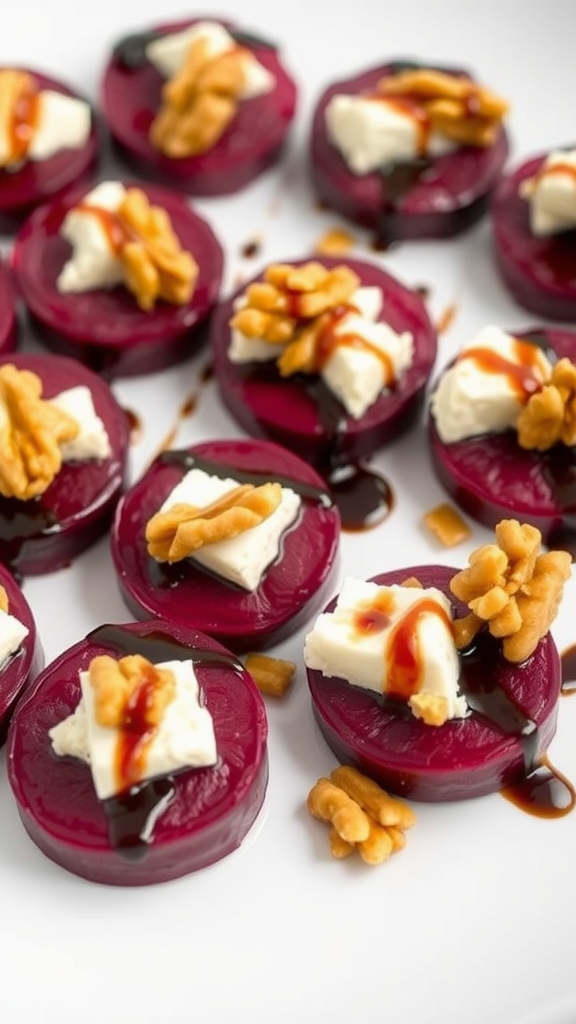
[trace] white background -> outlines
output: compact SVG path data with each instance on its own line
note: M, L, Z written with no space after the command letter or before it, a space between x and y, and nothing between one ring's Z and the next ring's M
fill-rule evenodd
M200 874L158 887L126 890L90 885L48 862L25 836L0 762L0 1018L7 1024L338 1024L352 1020L369 1024L572 1024L576 1017L576 981L573 969L576 815L553 822L529 818L497 795L456 805L422 806L405 851L380 868L329 859L326 830L308 817L303 805L309 788L335 761L314 726L301 661L302 633L275 652L298 662L298 677L290 697L270 707L270 783L265 809L240 852ZM306 255L323 232L339 223L337 216L318 211L306 177L305 146L311 106L324 83L388 58L407 57L466 66L513 104L509 122L515 160L576 140L576 6L572 0L487 0L463 4L460 0L357 0L215 3L203 0L199 13L226 15L283 44L285 58L300 84L300 107L290 149L282 166L236 197L196 203L227 245L226 289L267 261ZM106 53L120 34L188 14L184 6L143 0L76 2L69 0L3 0L0 6L0 62L26 64L67 79L95 99ZM535 323L506 294L493 269L488 225L484 222L461 239L442 243L410 243L378 257L358 231L357 256L379 261L410 285L429 285L431 314L437 318L454 303L457 317L440 340L439 367L474 332L489 321L514 330ZM472 541L450 552L439 549L420 526L422 512L443 498L430 468L421 428L374 460L391 480L398 500L391 518L370 534L343 536L341 572L360 576L422 561L458 564L489 534L475 526ZM24 583L49 660L101 622L130 619L118 595L105 539L67 571ZM131 451L134 480L178 421L178 409L195 388L206 356L151 378L116 382L116 396L143 419L142 435ZM181 422L177 442L239 433L211 384L203 387L196 413ZM549 753L557 765L576 780L576 700L561 702L558 732ZM573 581L553 631L561 648L576 640ZM262 247L258 261L242 259L242 246L257 237Z

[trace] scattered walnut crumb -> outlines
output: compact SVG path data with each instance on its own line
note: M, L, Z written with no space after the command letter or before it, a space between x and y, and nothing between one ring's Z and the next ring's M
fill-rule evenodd
M283 697L294 680L296 668L295 663L258 653L251 653L245 656L244 664L260 691L265 694L276 697Z
M455 546L470 537L471 530L458 511L448 503L442 503L425 513L423 517L423 523L435 536L440 543L446 547Z
M314 246L314 252L319 255L332 256L337 256L342 255L350 251L356 243L356 239L350 232L340 228L335 228L328 231L318 239Z
M9 608L9 601L7 592L5 588L0 584L0 611L7 613Z

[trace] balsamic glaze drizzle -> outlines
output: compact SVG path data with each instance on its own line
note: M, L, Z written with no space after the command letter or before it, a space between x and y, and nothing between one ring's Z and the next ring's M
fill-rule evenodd
M153 30L144 32L131 34L120 39L113 48L112 55L113 60L128 71L135 71L145 66L148 62L146 51L147 46L159 38L160 34Z

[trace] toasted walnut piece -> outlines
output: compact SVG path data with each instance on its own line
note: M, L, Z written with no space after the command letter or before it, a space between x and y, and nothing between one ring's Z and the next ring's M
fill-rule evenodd
M318 239L314 246L314 250L318 255L337 256L342 255L350 251L356 243L356 240L350 232L340 228L335 228L328 231Z
M356 844L356 847L360 856L367 864L374 865L382 863L388 859L392 853L394 846L393 841L387 829L383 827L371 819L370 826L370 832L367 839Z
M454 619L452 625L453 636L455 645L458 650L462 650L469 647L483 624L482 620L472 613L459 618Z
M447 698L440 695L427 693L418 693L411 696L408 703L414 716L423 721L426 725L438 727L443 725L449 718L449 707Z
M457 510L448 503L443 503L427 511L423 517L424 524L435 536L443 546L448 547L455 546L468 538L471 534L471 530Z
M335 785L327 778L320 778L311 790L308 796L307 803L308 809L313 816L325 821L329 821L342 839L349 843L354 843L366 840L370 834L370 819L355 801L351 798L339 787Z
M165 669L159 669L141 655L130 655L117 660L106 654L92 658L88 668L89 681L94 691L95 715L97 722L104 727L121 728L125 725L132 700L142 686L146 685L146 703L145 707L146 725L151 728L160 725L166 707L176 696L176 681L172 671Z
M259 690L265 694L276 697L283 697L292 683L295 675L296 665L292 662L257 653L251 653L246 656L244 663L246 669L250 674Z
M567 358L562 358L553 366L550 380L542 389L531 396L519 415L516 424L518 435L518 442L522 448L544 451L561 442L570 447L576 445L576 365Z
M246 337L263 340L275 344L282 344L291 340L296 330L296 319L283 314L270 313L253 307L247 307L238 310L230 320L230 327L237 330Z
M211 55L207 40L200 38L192 42L180 71L163 87L161 107L151 126L149 135L153 146L171 158L179 159L204 153L215 145L236 115L239 99L246 82L246 63L248 51L238 45L217 56Z
M531 655L540 641L547 633L557 613L565 582L570 576L571 558L566 552L540 553L541 534L535 527L512 520L502 520L496 527L496 545L486 545L470 555L468 568L456 574L450 582L451 592L467 604L473 615L454 622L455 638L458 647L466 646L482 623L487 623L491 635L503 640L503 654L508 661L521 662Z
M404 830L412 827L416 821L414 813L409 805L402 801L391 796L374 781L353 767L342 765L332 771L331 776L332 782L340 787L382 826L394 826Z
M76 421L49 401L42 399L42 383L39 377L30 371L20 371L12 364L5 364L0 370L0 493L6 497L28 500L44 493L61 468L62 461L60 445L73 439L78 435L79 427Z
M394 853L398 852L406 846L406 837L404 831L400 828L391 825L387 830L392 842L393 847L392 852Z
M502 119L508 110L508 103L484 87L461 75L455 75L432 69L407 70L380 80L377 88L383 96L406 97L416 101L427 116L433 129L460 144L486 147L493 143Z
M414 576L410 576L400 582L400 586L408 588L414 588L423 589L423 586L420 580Z
M250 484L238 486L209 505L201 508L179 503L164 512L158 512L148 521L145 533L149 555L159 561L177 562L185 558L203 546L234 537L258 525L275 511L282 499L282 489L280 483L270 482L257 487Z
M332 856L336 859L344 859L351 855L354 851L355 845L344 840L334 827L329 830L329 843Z
M0 584L0 611L7 613L9 608L9 601L7 592L5 588Z

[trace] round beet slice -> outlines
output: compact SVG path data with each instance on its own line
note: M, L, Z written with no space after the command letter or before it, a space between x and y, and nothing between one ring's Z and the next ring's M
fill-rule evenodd
M244 35L240 28L224 20L210 19L224 26L240 43L252 50L255 57L276 79L271 92L240 102L235 117L217 143L205 153L192 157L178 159L167 157L153 146L148 138L150 126L160 106L164 80L155 67L146 60L144 44L159 36L177 32L203 19L198 18L156 27L138 36L128 37L117 44L105 69L101 90L102 107L108 127L121 155L134 170L146 177L172 186L192 195L213 196L238 192L278 160L296 108L296 85L281 62L278 50L274 44L252 35Z
M0 169L0 226L10 226L14 219L29 213L33 208L64 193L67 188L89 180L96 166L99 141L95 118L92 113L92 129L84 147L62 149L46 160L24 162L17 170L11 171ZM34 77L41 90L51 90L79 99L86 99L63 83L31 69L18 68Z
M26 832L42 851L59 865L89 880L113 885L136 886L168 881L209 865L236 850L254 823L264 799L268 776L267 749L267 721L263 701L249 674L224 647L194 630L157 621L99 627L48 666L17 710L10 729L8 743L9 779ZM74 758L55 755L47 731L74 710L80 698L79 670L85 670L93 657L104 653L117 657L138 652L154 663L192 658L205 705L213 717L218 756L215 767L191 769L140 785L123 800L98 801L88 765ZM141 837L152 826L149 840Z
M190 302L180 306L160 302L153 311L145 312L139 308L133 295L123 286L77 293L59 293L56 281L72 250L70 245L59 233L65 215L86 193L86 189L76 189L65 197L36 211L22 227L16 239L12 257L15 278L29 313L40 330L44 342L57 352L74 357L110 378L151 373L189 357L204 342L203 325L218 297L223 267L223 252L209 224L190 209L183 197L163 189L138 184L151 202L167 210L183 248L194 256L199 266L198 280Z
M513 665L502 657L498 641L483 636L474 652L462 658L462 685L472 706L482 705L483 712L473 710L468 717L447 722L441 727L426 726L407 710L405 714L387 706L381 697L336 677L327 677L315 670L307 670L314 714L324 737L340 762L354 765L391 791L421 801L437 802L472 798L495 792L521 778L534 768L539 756L546 751L555 733L561 681L560 659L551 635L545 636L532 656L521 665ZM378 585L395 585L415 575L425 587L437 587L452 601L459 616L468 610L450 594L449 580L459 570L433 564L392 571L372 578ZM334 608L335 600L326 609Z
M0 261L0 355L14 351L17 345L18 333L18 326L14 293L10 272L6 265Z
M570 322L576 320L576 229L545 237L534 236L530 227L529 202L520 195L520 188L523 181L537 174L549 154L542 154L522 164L501 179L494 193L491 208L491 221L496 262L504 282L517 302L523 307L545 318Z
M95 409L105 426L110 441L111 453L107 459L69 462L63 463L59 473L42 495L28 501L0 496L0 561L11 568L18 576L43 574L64 567L108 530L115 507L124 487L129 437L129 426L126 414L119 406L106 382L77 361L58 356L38 354L16 354L0 358L0 365L11 362L20 370L30 370L41 378L43 385L43 397L49 399L65 389L84 384L90 389Z
M321 94L313 114L310 145L311 172L315 188L323 203L337 210L349 219L376 231L378 237L386 244L402 239L449 237L465 230L485 213L491 191L495 186L508 155L508 141L502 128L492 146L485 148L463 146L443 155L387 166L380 170L359 176L352 173L340 152L328 139L324 111L335 94L354 95L373 90L380 79L391 76L408 67L418 67L413 62L393 61L332 84ZM464 70L439 67L437 70L469 77Z
M172 622L193 626L229 644L236 651L268 646L293 632L323 604L335 571L341 520L320 479L311 467L292 454L271 443L248 440L218 440L203 443L179 453L167 452L160 456L141 480L132 487L119 504L112 536L112 554L121 593L129 609L138 618L160 617ZM171 566L157 562L148 555L145 539L146 524L187 470L195 466L215 475L229 476L247 482L260 483L274 479L299 492L302 501L299 517L283 534L280 556L268 567L257 590L249 592L184 560Z
M210 336L215 372L222 397L231 414L248 433L276 441L318 465L355 460L370 454L409 428L418 416L428 379L436 358L437 338L421 297L376 265L354 260L323 257L313 259L329 268L344 263L359 276L361 286L377 286L382 290L384 301L381 317L397 332L411 331L414 341L414 359L392 390L384 391L360 419L349 417L340 403L315 375L282 378L272 363L232 363L228 357L231 334L229 324L237 297L244 292L246 285L227 301L220 304L213 316ZM295 267L309 261L294 261Z
M0 584L6 592L8 599L8 613L16 618L29 630L18 650L9 656L0 667L0 744L4 743L10 719L17 702L29 684L33 681L44 666L44 655L42 645L37 633L32 610L15 580L6 568L0 564Z
M433 466L438 478L451 497L473 518L492 529L502 518L512 517L536 526L542 534L543 542L551 546L576 551L576 461L573 449L560 444L545 452L523 449L518 445L516 433L512 430L497 434L486 434L450 444L443 443L438 435L433 416L429 414L429 442ZM534 341L549 350L551 357L576 359L576 332L543 327L511 332L516 337Z

